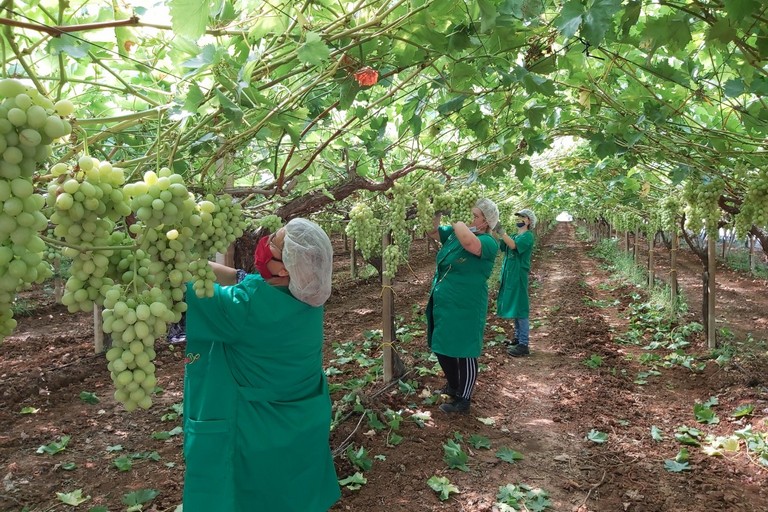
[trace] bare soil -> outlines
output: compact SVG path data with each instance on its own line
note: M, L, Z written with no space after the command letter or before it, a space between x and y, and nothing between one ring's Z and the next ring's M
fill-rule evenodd
M572 224L559 224L540 240L532 271L532 355L526 358L511 359L498 339L511 325L490 315L481 371L469 415L445 416L428 398L443 384L441 376L422 371L426 349L421 319L434 269L434 258L420 241L414 245L410 267L401 270L394 286L399 326L409 326L395 345L406 366L405 386L372 382L357 391L360 403L386 421L385 410L400 411L404 419L395 432L404 438L398 446L387 445L388 429L376 430L367 417L351 410L330 434L340 479L357 472L343 452L364 446L374 463L364 475L368 482L356 491L346 489L333 511L492 511L500 485L523 484L548 492L551 511L768 511L768 469L750 458L744 447L723 457L709 457L699 448L690 447L690 472L666 472L663 461L674 458L681 446L672 435L683 424L720 437L751 424L754 431L768 431L768 382L764 370L764 344L738 345L749 355L721 367L710 360L702 373L680 367L664 368L645 385L635 384L636 374L649 368L638 363L642 348L615 342L629 327L627 306L640 289L618 283L587 254L590 244L576 240ZM157 497L143 506L145 511L174 511L181 501L184 463L181 453L182 435L172 431L182 423L171 408L182 401L184 347L158 342L157 374L162 391L149 411L124 412L112 398L112 388L103 357L92 353L93 317L87 314L72 315L53 301L51 290L38 289L22 294L30 310L0 349L0 512L88 510L99 505L114 512L128 509L121 501L124 494L141 489L157 489ZM381 327L381 286L374 280L351 279L344 245L337 241L335 287L326 313L326 364L341 371L328 379L340 387L352 378L365 376L368 369L357 361L340 361L333 347L349 341L359 346L360 355L379 356L383 348L369 333ZM749 332L754 340L768 340L766 283L723 271L728 280L718 290L720 324L741 341ZM451 470L443 459L443 444L457 438L468 456L468 471ZM717 396L718 425L697 424L692 411L693 403ZM698 271L693 264L681 270L681 284L689 302L700 296ZM431 476L445 476L461 491L443 502L426 483ZM72 437L66 449L56 455L38 454L37 449L67 435ZM90 499L78 507L61 504L56 494L79 490ZM501 461L495 451L505 447L519 451L524 458L513 463ZM737 420L728 416L738 405L755 404L753 416ZM473 434L488 438L491 449L474 449L468 441ZM599 445L585 438L592 429L609 434L607 442ZM132 469L121 472L113 462L120 456L132 457ZM687 351L696 354L708 353L700 335ZM92 405L79 398L82 391L94 393L101 401ZM603 358L600 367L590 368L583 362L595 354ZM349 390L337 390L331 396L340 408ZM650 427L661 429L663 441L653 441ZM661 266L666 257L660 248L656 263ZM23 408L33 408L35 414L20 414Z

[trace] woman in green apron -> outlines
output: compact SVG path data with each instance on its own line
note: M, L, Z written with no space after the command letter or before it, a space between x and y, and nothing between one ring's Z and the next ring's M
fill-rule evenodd
M323 331L323 305L331 291L332 248L329 239L319 226L305 219L294 219L268 239L270 279L257 274L246 276L238 283L235 269L216 265L217 284L212 298L197 298L190 284L188 290L186 366L184 389L184 451L186 466L183 500L183 512L326 512L341 495L329 445L331 404L322 363ZM295 492L298 481L302 492Z
M529 230L536 225L536 215L529 209L525 209L514 214L518 217L517 228L518 233L511 236L499 229L499 244L504 257L500 277L501 282L497 302L497 315L502 318L514 320L514 339L511 343L507 353L514 357L528 356L529 352L529 302L528 285L532 251L534 244L534 235Z
M467 413L470 408L472 392L477 378L477 360L481 353L488 305L488 290L487 281L491 274L499 245L490 233L500 217L497 206L488 199L480 199L472 210L473 219L469 226L460 221L448 226L439 226L440 214L435 219L435 230L431 235L443 244L436 257L436 270L427 307L427 336L431 349L436 355L446 377L447 385L440 391L454 398L452 402L440 405L440 409L447 413Z

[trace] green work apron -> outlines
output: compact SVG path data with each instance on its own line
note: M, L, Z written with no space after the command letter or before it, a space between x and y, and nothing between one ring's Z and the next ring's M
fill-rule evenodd
M325 512L341 497L329 444L331 405L326 379L322 367L323 307L314 308L293 298L285 288L272 287L257 275L250 275L237 285L224 287L216 286L214 298L197 299L190 286L187 291L187 347L184 392L184 451L186 466L183 500L184 512Z
M502 240L498 241L504 257L500 274L500 286L497 301L497 315L502 318L529 318L529 303L528 284L532 250L534 243L534 235L529 230L521 234L516 234L511 237L515 242L517 248L511 249Z
M494 238L488 234L477 235L482 247L480 257L465 250L455 235L452 227L442 225L439 229L440 239L443 245L436 257L436 272L433 280L427 308L427 332L428 342L433 352L451 357L472 358L479 357L481 353L488 305L488 290L487 281L491 274L498 251L498 246Z

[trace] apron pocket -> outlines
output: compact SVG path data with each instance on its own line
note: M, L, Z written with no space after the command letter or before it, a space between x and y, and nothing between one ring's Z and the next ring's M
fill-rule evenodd
M186 465L185 486L185 494L189 491L202 494L211 493L219 494L222 490L222 478L226 482L231 473L233 433L232 425L230 420L217 420L199 421L188 419L185 423L184 452Z

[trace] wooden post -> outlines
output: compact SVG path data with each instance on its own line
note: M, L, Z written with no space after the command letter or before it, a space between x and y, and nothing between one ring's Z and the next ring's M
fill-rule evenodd
M97 354L104 352L105 347L104 340L103 324L102 313L102 308L94 303L93 309L94 327L94 349Z
M342 236L344 246L344 250L348 252L349 250L349 239L346 233L344 232L343 231Z
M356 242L355 238L351 238L351 274L352 278L357 278L358 274L357 263L357 259Z
M648 288L651 289L653 288L655 280L655 266L654 255L655 233L652 237L649 231L648 238Z
M756 270L755 244L756 237L753 235L747 235L749 244L749 265L751 273L754 274Z
M625 252L629 252L629 232L630 231L626 230L624 232L624 248Z
M634 232L633 255L633 259L635 263L637 263L639 256L638 246L639 242L640 234L640 230L639 228L635 228Z
M707 320L708 330L707 336L708 348L712 349L716 348L715 304L715 280L716 258L717 249L716 246L716 236L708 236L708 279L707 283L708 291L708 316Z
M60 303L63 295L64 289L64 281L61 276L61 261L59 257L56 257L53 262L54 274L54 299L56 303Z
M674 227L671 232L670 266L670 292L671 296L670 298L674 314L677 314L678 310L678 291L677 268L677 255L679 243L678 232L676 227Z
M386 268L386 259L382 256L382 297L383 301L382 308L382 336L383 358L383 376L385 384L393 380L393 354L394 332L394 299L392 287L392 279L386 276L385 272ZM391 242L391 231L387 231L382 240L382 255Z

